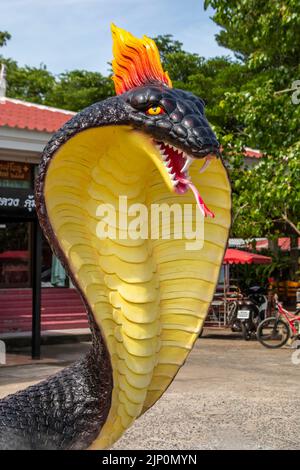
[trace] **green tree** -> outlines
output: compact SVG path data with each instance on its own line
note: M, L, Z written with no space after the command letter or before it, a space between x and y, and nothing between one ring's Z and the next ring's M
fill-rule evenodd
M99 73L80 70L76 70L68 72L55 76L43 65L39 67L31 67L27 66L21 67L13 59L5 59L0 56L0 62L5 63L7 67L7 96L27 101L56 107L69 110L78 111L98 101L113 95L113 83L110 77L105 77Z
M159 35L153 38L158 48L160 53L160 57L163 63L167 63L168 55L171 54L181 52L183 51L182 47L183 45L184 44L177 40L173 40L173 35L169 34L164 34L166 35Z
M225 127L218 126L218 135L224 147L224 154L231 163L232 169L234 216L233 234L246 237L269 235L284 235L292 231L295 235L300 233L300 208L299 204L300 184L300 105L293 104L291 98L292 83L300 77L299 59L300 55L299 43L300 37L300 2L291 0L205 0L205 6L215 8L213 19L222 28L217 37L219 44L234 51L244 71L245 81L238 90L227 90L216 108L232 118ZM243 150L247 146L259 149L265 156L258 166L248 169L243 167Z
M39 68L26 66L22 67L18 66L17 62L10 59L5 59L0 57L0 62L5 63L7 67L7 96L10 97L40 104L47 104L47 96L53 89L55 82L55 77L47 69L45 65L41 65Z
M110 77L105 77L97 72L91 72L83 70L75 70L63 73L59 75L52 88L46 96L46 104L70 110L78 111L96 102L104 99L114 94L113 83Z
M6 31L0 31L0 47L2 47L6 45L7 41L11 39L11 34Z
M215 11L212 19L222 28L216 39L220 45L234 51L237 57L252 66L265 67L293 66L300 62L300 2L296 0L204 0L205 9L210 5Z

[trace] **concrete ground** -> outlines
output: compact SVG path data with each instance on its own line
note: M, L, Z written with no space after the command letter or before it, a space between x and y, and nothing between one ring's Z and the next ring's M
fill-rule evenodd
M267 350L255 341L245 342L236 335L207 334L207 330L204 335L197 343L188 360L169 389L156 405L138 420L115 445L113 449L179 449L183 450L194 449L300 449L299 435L300 431L300 352L288 348L277 350ZM43 361L32 363L23 356L10 356L10 365L0 367L0 397L12 393L51 375L80 357L89 347L88 343L43 346ZM293 352L296 362L299 356L299 365L293 364L292 359Z

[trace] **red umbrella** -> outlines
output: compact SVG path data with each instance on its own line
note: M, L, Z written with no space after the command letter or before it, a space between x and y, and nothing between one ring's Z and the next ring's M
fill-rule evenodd
M272 258L254 253L245 251L228 248L225 253L223 264L269 264L272 262Z

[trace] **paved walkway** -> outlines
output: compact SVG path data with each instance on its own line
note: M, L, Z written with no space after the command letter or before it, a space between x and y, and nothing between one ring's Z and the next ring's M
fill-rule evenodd
M155 406L139 419L135 423L115 446L116 449L283 449L300 449L299 435L300 431L300 365L293 365L291 358L293 351L287 348L273 351L265 349L256 342L245 342L236 336L210 336L206 333L197 343L188 360L167 392ZM89 347L87 343L43 347L43 361L30 364L0 367L0 396L4 396L38 381L61 369L82 355Z

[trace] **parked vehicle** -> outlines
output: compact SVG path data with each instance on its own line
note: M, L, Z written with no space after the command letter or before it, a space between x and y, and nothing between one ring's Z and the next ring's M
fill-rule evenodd
M258 324L265 318L268 306L268 299L265 290L259 286L251 287L246 293L242 293L237 286L231 286L225 294L220 291L215 294L213 302L211 304L205 326L215 328L229 328L234 332L242 333L245 340L248 340L255 336Z
M239 302L237 314L237 320L239 320L244 340L249 340L253 338L256 334L257 328L261 321L265 318L268 306L268 299L265 290L259 286L256 286L249 288L246 298Z
M242 328L240 319L238 317L239 306L241 302L241 300L234 299L229 302L228 302L227 323L228 327L230 327L232 332L242 332Z
M275 307L277 312L276 316L270 317L267 318L260 323L257 329L257 339L262 345L268 348L279 348L285 345L290 337L295 338L300 338L300 308L295 313L295 314L283 308L282 304L278 301L278 297L275 295Z
M217 290L211 303L208 314L205 324L206 327L217 328L228 328L232 327L233 323L236 318L237 305L237 300L243 298L240 289L236 286L231 285L225 293L223 287L218 289ZM238 329L241 331L241 328Z

